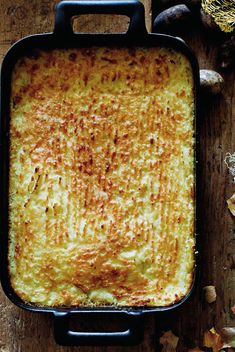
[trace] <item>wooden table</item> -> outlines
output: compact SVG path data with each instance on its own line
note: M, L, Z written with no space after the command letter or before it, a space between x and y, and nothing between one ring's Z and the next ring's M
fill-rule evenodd
M235 318L230 309L235 303L235 220L227 209L226 201L235 191L235 187L223 161L227 152L235 152L235 115L234 72L223 73L225 80L225 88L222 94L217 97L202 100L202 105L200 141L200 151L201 169L200 180L202 185L201 190L202 225L201 236L202 247L201 254L202 260L201 275L194 294L182 308L177 312L146 318L144 339L143 343L135 347L62 347L55 344L53 336L53 321L50 315L26 312L16 307L0 291L0 352L13 352L78 351L143 351L147 352L160 350L158 343L161 332L170 329L180 338L178 347L178 351L183 352L197 345L202 346L203 331L214 326L218 329L224 326L235 326ZM18 0L0 0L0 57L2 58L7 49L18 39L30 34L49 31L53 30L55 0L28 1ZM215 37L210 37L200 29L192 29L188 35L184 37L194 49L198 57L201 68L217 68L216 60L219 40ZM114 21L111 17L90 15L81 17L76 24L77 30L90 31L124 31L127 27L127 20L118 16ZM217 299L215 303L209 304L205 302L202 288L207 285L216 285ZM145 0L146 18L149 30L151 26L151 0ZM77 328L84 328L85 323L79 319ZM96 320L90 324L96 327L100 325ZM114 326L116 322L112 322L108 325Z

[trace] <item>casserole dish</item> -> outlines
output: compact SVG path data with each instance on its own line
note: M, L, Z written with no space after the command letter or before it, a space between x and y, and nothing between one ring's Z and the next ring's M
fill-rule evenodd
M97 305L93 307L89 306L64 305L35 305L29 301L21 299L12 286L9 270L9 254L10 250L9 229L14 219L10 219L8 209L11 204L9 200L9 168L10 162L9 151L14 142L9 138L11 112L10 107L10 98L15 86L11 87L11 77L17 60L29 54L33 48L40 50L54 50L74 48L88 48L93 51L95 46L106 48L110 47L126 48L124 47L138 48L143 47L147 48L156 47L172 48L181 53L189 60L193 73L194 99L195 103L194 110L196 117L196 100L198 80L198 67L194 57L184 43L168 36L147 34L144 23L143 5L136 1L118 2L77 2L61 2L57 8L55 29L54 33L29 37L22 40L13 46L4 59L1 78L6 86L2 89L1 120L1 137L3 150L2 171L2 180L1 184L3 197L1 201L2 213L7 214L3 219L3 231L2 235L4 251L1 252L2 284L7 295L13 302L24 308L34 311L42 311L53 312L55 316L55 336L57 341L62 344L113 344L136 343L141 336L141 318L144 313L153 312L175 308L189 296L189 292L169 306L156 307L153 305L148 307L140 304L136 305L126 304L117 307ZM93 13L116 13L125 14L130 17L130 25L127 34L103 35L96 35L74 34L71 27L70 20L72 16L86 12ZM68 314L77 312L85 314L91 313L118 314L127 314L130 328L123 332L101 333L80 333L68 331ZM196 273L192 273L193 281Z

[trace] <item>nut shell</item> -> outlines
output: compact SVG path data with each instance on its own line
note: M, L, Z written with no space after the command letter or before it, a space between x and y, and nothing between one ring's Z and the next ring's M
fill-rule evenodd
M191 18L192 13L191 12L187 6L183 4L173 6L163 11L155 18L153 26L155 32L168 32L172 29L174 30L180 28L178 27L182 27L182 24L189 23Z
M215 95L220 93L222 90L224 84L224 80L222 76L217 72L212 70L203 69L201 70L200 71L200 83L202 91L206 93Z

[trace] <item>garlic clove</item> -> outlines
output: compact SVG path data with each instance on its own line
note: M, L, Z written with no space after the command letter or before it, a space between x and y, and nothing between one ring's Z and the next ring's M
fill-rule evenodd
M212 303L216 301L216 291L215 286L209 285L210 286L205 286L203 289L205 293L205 298L208 303Z
M175 335L173 334L171 330L170 330L166 332L160 337L160 344L164 345L163 346L162 352L175 352L178 344L179 338Z

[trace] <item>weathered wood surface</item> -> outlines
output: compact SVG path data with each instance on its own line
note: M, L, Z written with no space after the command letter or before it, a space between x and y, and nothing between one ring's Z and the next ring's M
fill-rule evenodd
M202 116L200 137L201 185L202 229L201 227L202 259L201 276L194 294L179 312L170 313L166 315L146 317L145 334L143 343L135 347L62 347L55 344L53 336L53 320L49 315L26 312L16 307L0 291L0 352L45 352L60 351L66 352L79 350L84 351L111 351L160 351L158 344L158 335L162 330L173 329L174 333L180 337L178 351L183 352L197 345L202 346L202 337L205 330L213 326L217 328L235 325L235 317L229 308L235 304L235 221L227 209L226 200L235 192L235 188L223 162L226 152L235 152L235 114L234 71L223 74L225 81L225 89L221 95L212 99L204 99L202 106ZM53 30L54 15L53 11L56 1L44 0L40 1L34 0L29 1L17 0L0 0L0 55L1 59L7 48L18 39L30 34L49 31ZM218 47L218 39L209 37L200 30L192 30L186 39L194 49L199 59L201 68L216 68L216 59ZM127 27L127 19L119 17L112 18L105 16L90 16L81 17L76 24L77 30L90 31L124 31ZM202 288L206 285L215 285L218 297L216 303L209 305L204 302ZM145 0L147 25L149 29L151 24L151 0ZM86 324L79 319L77 328L85 328ZM106 328L117 324L113 321L106 323ZM101 322L93 321L93 327L99 326Z

